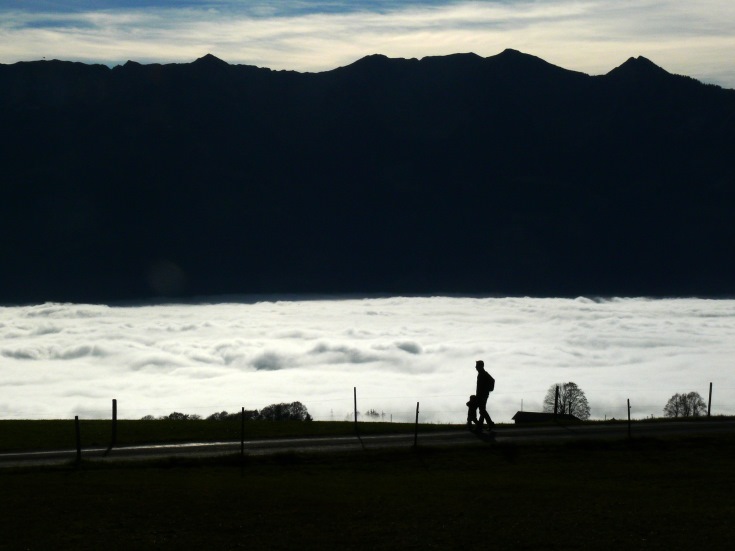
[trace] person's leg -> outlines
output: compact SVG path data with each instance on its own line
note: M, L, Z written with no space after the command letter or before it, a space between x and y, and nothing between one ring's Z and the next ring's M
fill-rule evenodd
M478 426L481 428L483 421L486 421L489 429L494 425L494 424L486 408L487 401L488 397L483 397L479 399L478 407L479 405L479 421Z
M468 406L467 425L469 427L473 425L477 425L478 422L477 417L477 408L474 406Z

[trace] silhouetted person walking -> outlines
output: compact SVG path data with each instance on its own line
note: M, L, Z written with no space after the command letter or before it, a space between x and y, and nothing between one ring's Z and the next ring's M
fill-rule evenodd
M477 378L476 392L475 394L479 411L479 419L476 430L481 431L483 422L486 421L488 426L488 430L492 430L494 423L487 411L487 402L490 392L494 389L495 381L491 375L485 370L483 360L478 360L475 367L478 373Z
M478 407L476 395L471 395L468 402L466 404L468 408L467 423L467 428L472 428L476 426L478 422L477 417L477 411Z

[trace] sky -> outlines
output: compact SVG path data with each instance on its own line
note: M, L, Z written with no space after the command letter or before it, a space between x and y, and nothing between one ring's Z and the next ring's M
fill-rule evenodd
M130 60L146 63L189 62L210 53L230 63L314 73L346 65L375 52L392 57L414 58L470 52L487 57L511 48L543 58L553 64L591 74L605 74L631 57L644 56L670 72L735 89L735 3L731 0L499 0L474 1L452 0L69 0L0 0L0 64L51 58L115 66Z
M676 393L698 392L707 402L710 382L713 386L712 414L735 414L735 300L665 299L609 299L395 297L375 299L267 300L188 305L155 305L135 307L52 303L29 306L0 308L0 418L110 418L112 399L117 399L119 417L129 419L166 415L175 411L205 417L215 412L260 409L274 403L301 401L317 420L351 420L355 388L359 412L375 409L387 420L413 422L418 402L421 422L463 423L467 412L465 404L476 383L475 361L481 359L497 382L487 406L495 422L510 422L516 411L541 411L546 392L557 383L574 382L585 392L594 419L626 419L628 399L633 420L660 415L666 402Z

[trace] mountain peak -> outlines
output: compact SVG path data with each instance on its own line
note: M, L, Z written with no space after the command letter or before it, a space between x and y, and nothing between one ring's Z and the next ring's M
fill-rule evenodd
M350 72L355 71L361 74L369 74L387 71L393 71L407 63L412 62L416 60L407 60L403 58L391 58L381 54L371 54L359 59L351 64L332 70L339 72L346 71Z
M203 66L228 66L228 63L218 58L210 53L209 53L204 56L195 60L193 63L194 65Z
M514 58L518 58L527 56L529 54L525 54L517 50L511 48L507 48L497 55L497 57Z
M392 60L386 56L382 54L373 54L362 57L348 66L380 66L386 64Z
M659 77L671 75L668 72L643 56L631 57L621 65L608 73L608 76L635 78L648 77L654 76Z
M543 67L549 67L552 65L540 58L531 54L527 54L517 50L508 48L499 54L485 58L497 64L508 66Z

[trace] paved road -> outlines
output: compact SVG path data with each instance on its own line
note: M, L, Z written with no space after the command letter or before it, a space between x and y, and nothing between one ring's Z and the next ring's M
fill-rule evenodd
M246 441L244 445L244 453L249 456L267 455L282 452L319 452L410 447L414 445L414 433L394 435L275 439ZM241 442L206 443L172 444L116 447L109 451L105 448L84 448L81 453L84 459L103 462L110 461L130 461L155 458L192 456L209 457L240 453ZM605 423L607 424L531 427L503 426L496 430L494 442L522 444L543 441L556 441L590 439L628 439L628 423ZM689 435L735 434L735 420L658 423L634 422L631 427L632 438ZM0 468L7 467L61 464L73 461L76 456L76 450L56 450L56 451L0 453ZM418 445L434 446L489 445L494 441L486 435L479 436L469 431L455 429L446 431L422 433L419 428Z

